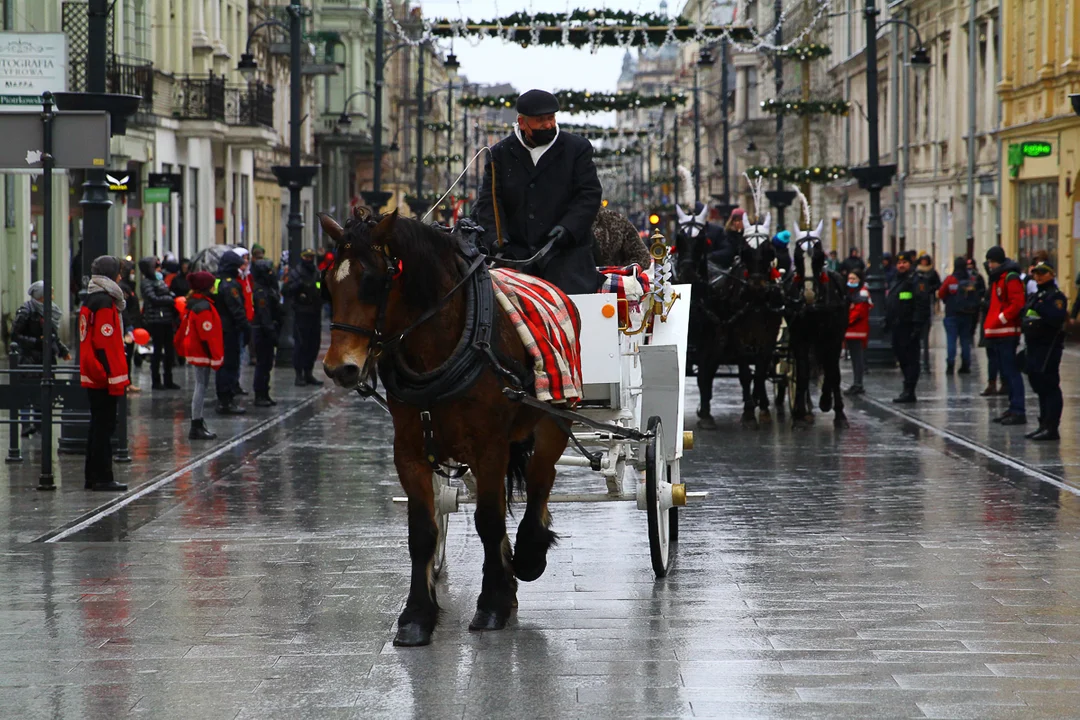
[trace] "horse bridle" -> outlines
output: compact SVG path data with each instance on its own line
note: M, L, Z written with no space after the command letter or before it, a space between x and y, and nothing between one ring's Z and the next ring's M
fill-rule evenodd
M371 328L344 323L330 322L330 329L343 331L369 338L369 346L367 356L358 381L359 386L370 386L369 380L374 366L385 352L399 344L415 329L436 315L445 305L465 284L486 258L481 253L468 268L455 286L434 305L403 330L387 340L383 327L385 320L389 298L394 281L399 278L402 272L402 262L391 253L386 245L372 245L371 249L383 256L386 261L382 286L375 297L376 311L375 325Z

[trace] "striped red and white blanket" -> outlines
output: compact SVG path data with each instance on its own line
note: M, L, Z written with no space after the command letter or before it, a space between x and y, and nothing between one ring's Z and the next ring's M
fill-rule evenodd
M544 402L574 404L582 395L580 333L580 320L578 312L570 299L554 285L536 277L505 269L494 269L490 271L497 303L509 316L533 363L535 397Z
M598 268L598 272L604 275L605 279L598 292L616 294L619 301L626 301L617 303L619 324L623 327L627 326L629 312L635 312L639 310L642 297L650 291L650 279L638 264L632 264L624 267L612 266Z

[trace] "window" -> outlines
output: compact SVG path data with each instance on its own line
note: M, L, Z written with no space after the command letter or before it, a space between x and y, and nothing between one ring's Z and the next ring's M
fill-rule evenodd
M1018 189L1018 261L1025 266L1037 250L1047 250L1052 263L1056 264L1058 260L1058 184L1056 180L1021 182Z
M161 239L160 246L162 250L162 254L166 251L176 251L173 238L172 205L170 192L170 201L160 204L162 214L160 232ZM166 174L172 172L172 165L169 163L162 163L161 172ZM182 257L182 254L177 256Z
M240 243L246 247L249 247L249 206L250 178L246 175L241 175L240 200Z
M746 99L745 116L747 119L757 117L759 101L758 98L758 75L756 67L748 67L746 71Z
M189 257L187 250L189 246L185 234L186 225L185 218L186 214L184 204L187 194L186 187L187 174L183 165L178 165L178 171L180 178L179 207L177 214L177 230L178 256L183 257Z
M189 198L191 237L192 241L190 250L194 256L200 246L199 239L200 218L199 217L199 169L192 167L189 170L190 187Z

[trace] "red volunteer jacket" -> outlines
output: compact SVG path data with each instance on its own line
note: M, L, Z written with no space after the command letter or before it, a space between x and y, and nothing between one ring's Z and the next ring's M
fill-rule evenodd
M174 338L174 346L179 354L194 366L208 366L215 370L221 367L224 356L221 320L217 310L208 297L199 293L192 292L189 297L185 314Z
M845 340L849 342L856 341L861 342L865 348L868 343L870 310L872 306L869 290L864 286L854 293L850 293L850 299L848 325L845 335Z
M1026 301L1025 288L1019 277L1019 272L1010 268L1001 273L990 287L990 305L984 321L984 336L988 339L1019 337L1021 333L1021 317Z
M123 339L124 329L121 316L112 298L105 292L90 294L79 313L80 363L80 377L82 387L108 391L110 395L122 396L130 383Z
M254 317L253 286L253 281L249 272L238 279L243 291L243 296L246 316L249 323L253 321Z

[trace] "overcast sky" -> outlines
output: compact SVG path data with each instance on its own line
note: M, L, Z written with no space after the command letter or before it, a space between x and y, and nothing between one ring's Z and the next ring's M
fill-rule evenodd
M454 51L461 63L460 71L469 81L486 84L510 82L521 92L533 88L553 90L565 89L610 92L615 91L625 50L618 48L603 48L592 54L587 49L561 48L543 46L524 48L495 39L454 42ZM488 20L522 10L532 12L565 12L569 9L594 7L642 12L657 12L661 0L599 0L593 4L577 2L571 5L564 0L420 0L426 18L447 17L453 19L465 17L475 20ZM614 112L562 117L562 122L614 125ZM678 0L669 3L669 12L674 14L682 3Z

